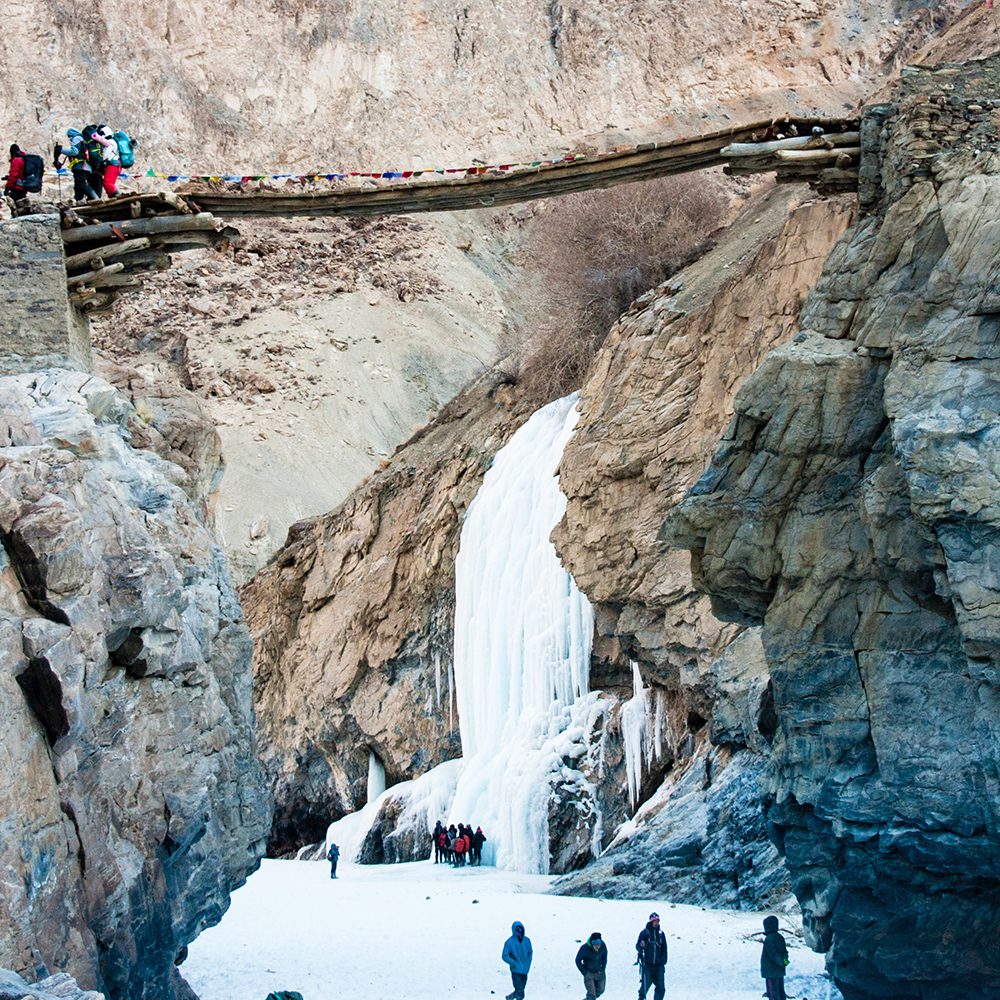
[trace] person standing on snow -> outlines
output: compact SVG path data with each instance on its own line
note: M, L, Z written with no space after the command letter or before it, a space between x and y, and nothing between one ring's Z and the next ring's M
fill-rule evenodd
M482 859L482 848L487 839L481 828L477 826L476 830L471 839L472 855L472 862L477 866L481 865Z
M608 957L607 949L600 932L593 932L577 953L575 961L576 966L583 976L586 990L585 1000L595 1000L604 993L606 985L606 969Z
M769 1000L785 1000L784 979L789 962L787 946L784 938L779 931L779 922L776 916L770 915L763 920L765 934L760 962L761 977L765 980L766 994Z
M435 864L440 863L443 857L443 844L442 835L444 831L443 823L439 820L436 824L433 833L431 834Z
M337 866L340 854L339 848L335 843L331 843L326 856L331 865L331 870L330 879L337 879Z
M660 918L656 912L650 914L649 919L644 929L640 933L636 943L641 980L639 990L639 1000L646 1000L650 985L654 986L654 1000L664 1000L665 992L664 975L668 957L666 937L660 927Z
M505 1000L524 1000L528 975L532 960L532 947L530 939L525 935L524 925L516 920L512 925L512 934L505 942L502 953L502 960L509 966L513 985L513 991L505 996Z

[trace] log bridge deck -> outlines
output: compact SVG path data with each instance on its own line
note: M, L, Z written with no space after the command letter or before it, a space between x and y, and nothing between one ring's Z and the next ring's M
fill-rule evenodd
M774 172L778 183L807 183L821 195L857 190L860 153L859 122L855 119L801 118L758 122L689 138L643 145L624 151L579 157L509 171L477 172L456 179L429 171L424 179L286 191L250 189L133 195L61 209L71 303L85 313L107 312L117 296L141 286L141 273L170 267L170 253L208 247L221 248L239 233L222 220L236 217L369 216L464 210L505 205L721 166L732 176Z

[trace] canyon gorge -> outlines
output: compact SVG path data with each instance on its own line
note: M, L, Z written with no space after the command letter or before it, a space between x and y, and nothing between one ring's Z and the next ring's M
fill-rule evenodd
M1000 13L980 3L666 3L335 5L281 0L261 6L108 3L78 15L59 0L36 0L11 10L0 112L5 131L45 148L55 127L90 112L137 125L143 163L167 171L272 172L502 160L603 150L772 120L771 139L791 114L857 119L856 192L821 196L804 185L692 173L720 202L680 267L640 293L599 339L573 385L537 360L576 334L561 321L558 270L539 264L569 216L562 199L433 216L239 221L231 248L187 254L89 326L68 301L58 214L25 215L2 223L3 373L0 377L0 643L5 651L0 916L0 996L192 1000L184 957L263 858L321 858L334 839L349 862L384 865L427 859L435 820L484 823L487 865L550 876L555 895L773 912L797 921L844 1000L986 1000L1000 974L1000 475L996 459L1000 422ZM32 75L30 48L76 73Z

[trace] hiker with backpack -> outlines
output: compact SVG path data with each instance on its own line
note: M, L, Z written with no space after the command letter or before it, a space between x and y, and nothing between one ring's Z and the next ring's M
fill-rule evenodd
M12 144L9 149L10 163L8 174L4 176L4 195L12 199L15 204L15 207L27 199L27 192L24 185L25 165L25 154L17 144Z
M102 124L93 131L93 141L102 147L103 173L103 187L109 197L117 197L117 187L118 178L123 170L134 166L134 148L137 142L122 130L111 132L107 125Z
M654 1000L664 1000L665 992L664 973L668 958L667 942L664 933L660 928L660 918L656 912L650 914L647 924L640 933L636 943L637 959L640 969L639 999L646 1000L650 985L654 986Z
M330 879L337 879L337 866L340 854L339 848L335 843L331 843L326 856L331 866L331 870Z
M64 156L71 170L74 181L74 197L75 201L94 200L100 198L96 185L96 178L90 162L90 151L82 133L78 129L68 128L67 133L69 145L56 144L54 151L54 165L57 170L61 168Z

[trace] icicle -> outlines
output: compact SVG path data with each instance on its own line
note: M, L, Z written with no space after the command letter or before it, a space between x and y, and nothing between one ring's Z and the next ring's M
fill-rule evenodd
M633 810L637 804L646 754L647 715L648 709L647 698L638 664L634 661L630 661L633 678L633 697L623 705L620 718L623 736L627 780L630 802Z
M371 803L378 799L386 789L386 781L384 765L376 753L370 749L367 788L367 802Z
M441 699L441 658L440 651L435 651L434 655L435 677L435 696L437 709L440 709Z

